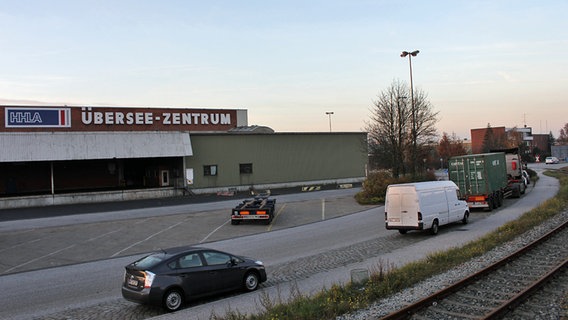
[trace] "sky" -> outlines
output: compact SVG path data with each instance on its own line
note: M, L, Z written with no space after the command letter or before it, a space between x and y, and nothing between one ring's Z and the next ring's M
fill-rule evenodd
M556 138L568 119L568 21L568 0L421 1L417 0L261 0L257 1L129 0L49 0L0 0L0 104L21 105L68 105L247 109L249 125L269 126L278 132L322 132L331 131L364 132L377 96L395 81L410 83L409 59L399 57L402 51L421 51L412 61L413 86L427 94L435 112L439 112L438 131L469 140L471 128L532 126L534 133L552 133Z

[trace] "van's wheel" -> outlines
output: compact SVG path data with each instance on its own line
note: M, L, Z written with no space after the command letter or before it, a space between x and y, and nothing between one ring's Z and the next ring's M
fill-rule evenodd
M400 234L406 234L407 232L407 230L400 229L398 230Z
M179 310L183 304L183 296L182 292L178 289L172 289L167 292L164 296L163 301L163 307L169 312L173 312Z
M468 222L469 214L470 213L466 211L464 214L462 221L463 224L467 224Z
M434 221L431 228L431 234L436 235L438 234L438 229L439 225L438 224L438 220L434 220Z
M258 275L254 272L250 272L245 276L244 281L244 286L247 291L253 291L257 289L259 284L259 279Z

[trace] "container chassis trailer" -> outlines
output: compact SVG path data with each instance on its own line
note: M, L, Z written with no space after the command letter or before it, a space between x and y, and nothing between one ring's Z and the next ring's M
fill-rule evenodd
M269 193L255 195L254 199L248 199L243 201L232 209L231 218L231 225L237 225L244 221L262 221L266 224L270 224L274 217L276 199L271 199Z

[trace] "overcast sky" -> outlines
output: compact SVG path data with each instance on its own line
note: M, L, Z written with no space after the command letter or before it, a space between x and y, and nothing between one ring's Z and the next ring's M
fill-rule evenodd
M47 104L248 109L249 124L269 126L279 132L329 131L328 111L335 112L331 117L333 131L363 131L378 93L388 88L395 79L409 83L409 58L400 58L401 51L421 50L412 60L414 87L427 93L435 111L441 113L437 130L469 139L471 128L529 126L537 133L552 132L557 137L560 129L568 120L568 29L566 0L532 1L412 1L388 0L216 1L166 0L60 1L0 0L0 104Z

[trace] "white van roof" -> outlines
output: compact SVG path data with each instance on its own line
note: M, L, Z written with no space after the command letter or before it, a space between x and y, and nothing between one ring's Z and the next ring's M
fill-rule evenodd
M417 182L413 183L393 184L388 186L388 188L395 187L412 187L416 189L417 191L431 189L435 188L452 187L457 188L457 185L452 181L446 180L443 180L439 181L435 181Z

